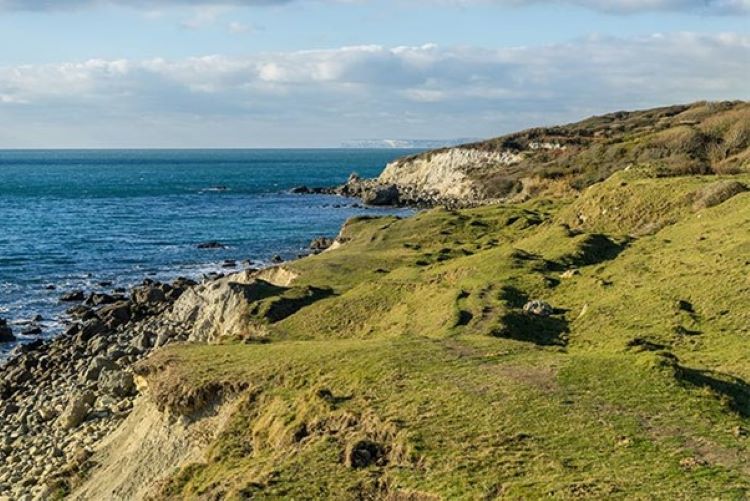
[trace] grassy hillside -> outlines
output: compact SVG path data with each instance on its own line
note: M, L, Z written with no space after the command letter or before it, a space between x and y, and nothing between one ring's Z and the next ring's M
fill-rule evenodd
M462 211L432 210L408 219L355 219L346 225L341 248L291 264L300 275L293 290L325 289L331 291L266 318L270 299L247 310L248 325L263 325L261 340L255 326L245 339L212 346L174 346L160 351L138 370L147 377L158 405L178 414L195 415L218 392L240 399L228 425L209 449L204 460L175 472L159 491L163 499L431 499L560 498L745 498L750 491L750 368L746 355L750 318L748 307L750 238L750 175L655 178L652 171L632 170L618 174L572 200L537 200L522 206L494 206ZM524 313L523 306L532 298L549 302L554 312L546 317Z
M487 198L504 197L535 191L560 191L568 188L581 189L607 178L614 172L633 166L650 168L659 176L718 173L725 174L747 171L750 166L750 103L738 102L705 102L640 111L611 113L568 125L532 129L459 147L464 150L505 153L517 158L509 164L479 163L465 166L466 173ZM413 158L427 159L444 149L421 154Z

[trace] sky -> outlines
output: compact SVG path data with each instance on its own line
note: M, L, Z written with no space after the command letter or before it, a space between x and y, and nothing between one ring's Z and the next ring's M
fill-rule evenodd
M366 139L438 139L491 137L528 127L570 122L595 114L704 100L750 99L750 0L59 0L0 0L0 148L335 147L345 142Z

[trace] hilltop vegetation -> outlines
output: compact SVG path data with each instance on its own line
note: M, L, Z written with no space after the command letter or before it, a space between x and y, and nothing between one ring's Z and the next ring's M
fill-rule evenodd
M622 171L573 198L537 198L526 203L461 210L432 209L409 218L356 218L344 226L337 249L287 264L293 284L264 288L264 298L252 297L244 311L247 330L213 345L177 345L159 350L138 368L154 403L170 414L192 422L220 411L228 416L201 456L169 474L155 489L156 499L398 499L405 500L529 498L745 498L750 490L750 367L747 363L750 226L750 175L660 177L670 158L663 165ZM608 141L595 133L617 121L634 140L630 155L646 155L651 149L638 146L639 120L613 117L591 121L574 141ZM658 112L668 123L700 118L699 107ZM549 303L551 315L534 315L523 310L531 299ZM730 147L712 166L729 169L738 153ZM574 161L564 153L556 162Z
M614 172L632 167L647 167L657 176L728 174L746 171L750 165L750 103L736 102L707 102L630 112L618 112L591 118L569 125L532 129L484 141L447 149L436 150L397 161L390 165L382 177L383 181L399 183L399 179L406 180L404 188L417 188L426 192L436 192L473 203L491 199L525 199L538 193L549 194L581 189L608 178ZM441 179L451 178L451 182L445 185L429 173L441 171Z

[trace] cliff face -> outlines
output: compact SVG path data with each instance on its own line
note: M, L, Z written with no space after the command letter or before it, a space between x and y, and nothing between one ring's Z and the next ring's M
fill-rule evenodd
M481 197L483 192L482 186L470 175L471 171L479 169L490 169L510 166L520 161L520 154L509 151L483 151L467 147L436 151L430 154L400 159L388 164L377 180L382 183L413 187L424 192L438 194L444 197L462 199L475 199Z
M376 182L382 185L398 186L402 204L417 201L419 205L442 204L472 206L493 201L526 199L534 195L528 188L531 183L538 192L581 189L605 179L615 172L631 167L648 167L660 176L703 174L728 174L741 172L750 168L750 104L742 102L700 103L630 112L618 112L567 125L532 129L484 141L451 148L431 151L397 160L388 165Z

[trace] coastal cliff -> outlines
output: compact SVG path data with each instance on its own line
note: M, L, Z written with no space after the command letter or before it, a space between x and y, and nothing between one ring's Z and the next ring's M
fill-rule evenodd
M479 142L430 151L397 160L389 164L377 179L351 182L339 193L364 197L368 202L368 194L391 186L391 195L378 198L369 197L369 202L425 206L446 205L457 207L470 207L500 201L519 202L538 195L559 195L580 190L605 179L616 171L635 166L649 167L660 176L739 172L750 163L750 104L743 102L700 103L639 111L613 113L562 126L536 128Z
M747 171L747 106L732 103L711 106L735 119L719 118L711 163L679 164L675 152L633 165L624 154L601 181L578 185L590 172L583 168L535 184L527 182L501 204L479 182L498 173L529 180L540 171L517 171L534 155L553 155L562 163L573 147L562 142L527 143L515 157L479 145L425 154L389 164L377 185L429 191L434 200L469 200L476 208L435 207L408 217L356 217L347 222L325 251L263 270L251 270L201 282L145 283L121 298L89 297L73 309L78 321L64 336L18 349L3 368L0 390L1 436L0 497L39 499L390 499L394 500L655 497L663 498L742 497L749 493L750 367L741 355L747 343L748 249L750 245L750 175ZM690 108L695 115L705 104L652 111L670 124ZM708 118L686 127L707 128ZM350 179L350 187L373 181ZM635 141L646 149L654 139Z

